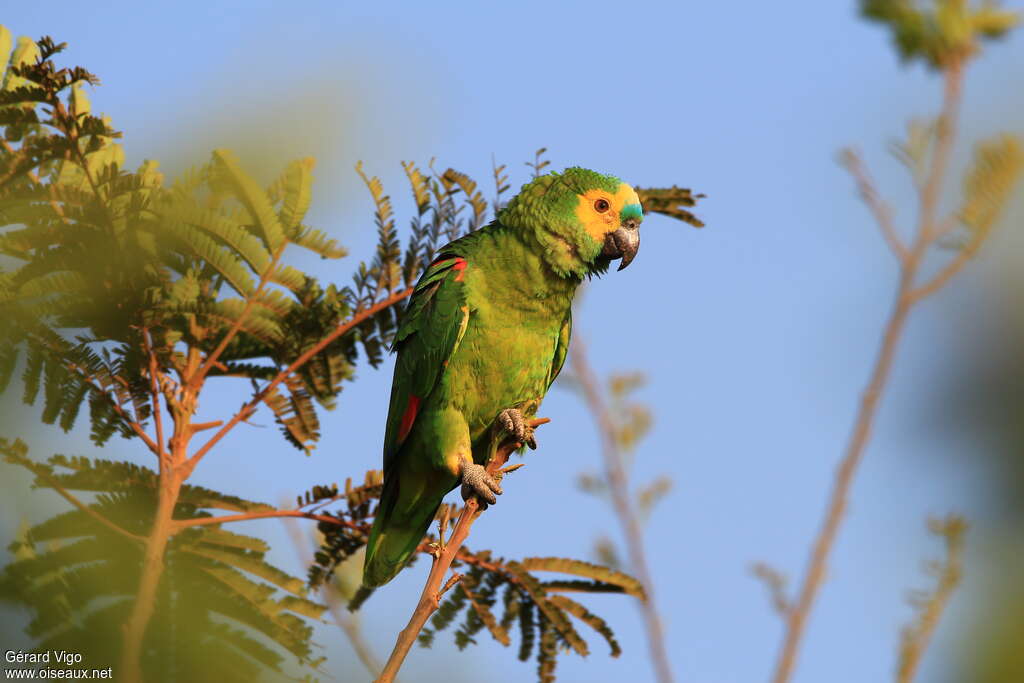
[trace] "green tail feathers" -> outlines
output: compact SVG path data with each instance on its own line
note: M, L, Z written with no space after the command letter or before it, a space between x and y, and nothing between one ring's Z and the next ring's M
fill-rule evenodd
M443 494L433 506L418 505L414 510L403 515L397 514L396 507L385 489L376 519L370 533L364 562L363 585L369 587L379 587L391 581L404 567L424 537L434 518Z

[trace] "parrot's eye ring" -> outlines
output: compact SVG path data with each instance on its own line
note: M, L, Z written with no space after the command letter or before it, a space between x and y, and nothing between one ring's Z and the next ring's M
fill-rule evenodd
M605 199L597 199L594 203L595 210L599 213L603 213L609 210L610 206L609 202Z

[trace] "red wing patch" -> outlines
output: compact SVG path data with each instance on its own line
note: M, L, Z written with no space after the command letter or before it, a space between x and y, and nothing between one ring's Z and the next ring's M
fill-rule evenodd
M398 438L400 442L404 441L412 426L418 413L419 407L421 401L420 397L414 395L410 395L407 407L401 419Z
M455 281L460 282L463 280L464 271L468 264L464 258L460 257L453 257L451 258L445 258L431 262L431 267L443 265L450 262L454 262L451 267L452 270L456 271Z

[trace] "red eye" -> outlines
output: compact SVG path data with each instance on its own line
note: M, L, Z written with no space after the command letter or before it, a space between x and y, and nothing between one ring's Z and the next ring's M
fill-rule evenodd
M607 211L610 207L608 201L604 199L597 199L594 203L595 210L599 213L603 213Z

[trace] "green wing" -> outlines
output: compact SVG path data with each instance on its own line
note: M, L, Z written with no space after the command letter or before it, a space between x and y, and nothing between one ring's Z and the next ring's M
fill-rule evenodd
M548 382L548 388L552 384L559 374L564 364L568 351L571 337L572 317L571 308L566 317L560 330Z
M384 443L384 469L388 469L414 425L420 405L434 389L448 360L458 347L469 319L469 310L466 300L466 287L461 276L466 266L466 259L448 254L441 254L425 272L416 286L396 335L393 348L399 354L396 363Z

